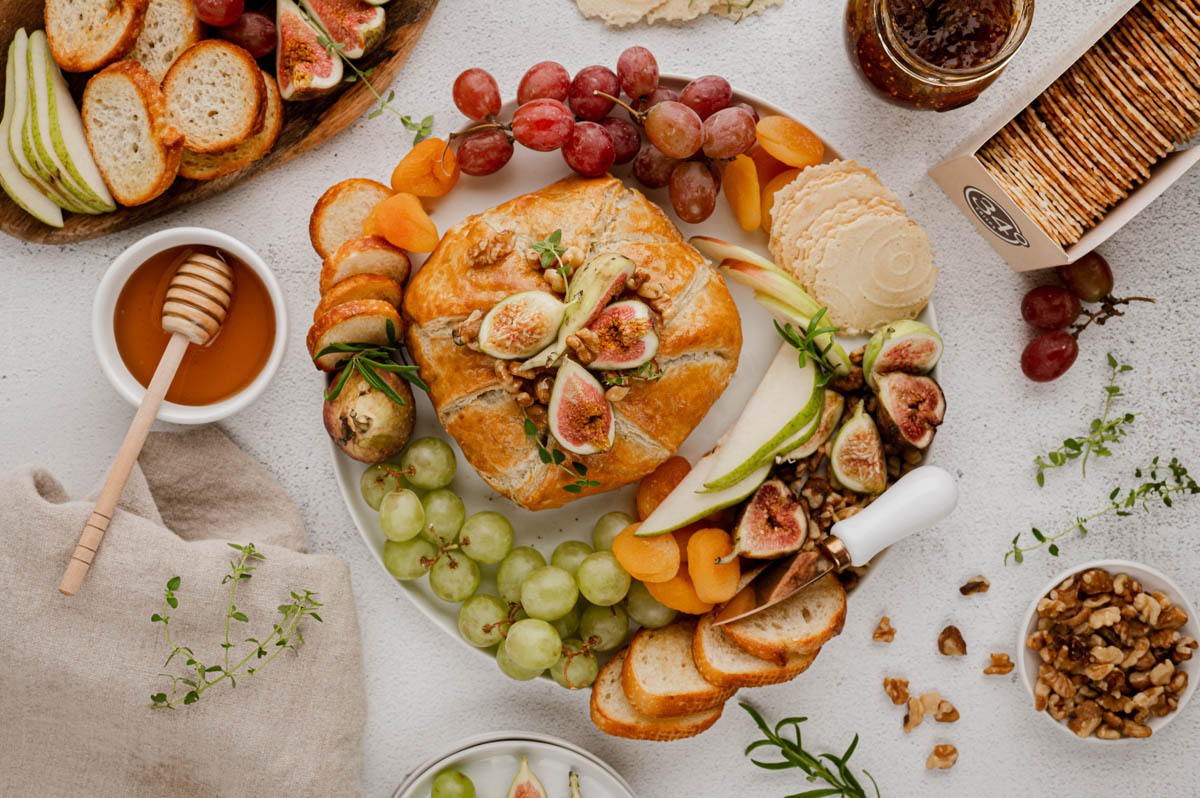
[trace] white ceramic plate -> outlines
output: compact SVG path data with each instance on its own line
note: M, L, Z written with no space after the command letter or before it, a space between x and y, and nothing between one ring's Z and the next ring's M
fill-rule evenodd
M492 490L471 468L452 439L444 432L426 395L416 390L418 411L413 437L437 436L449 441L458 456L459 469L451 487L463 499L468 515L487 509L503 513L516 529L515 546L528 545L539 549L548 561L555 546L566 539L578 539L590 543L594 521L608 511L619 510L634 515L635 485L577 500L561 508L532 512L521 509ZM743 342L738 369L728 387L677 453L695 463L737 418L781 344L769 314L745 287L729 282L742 320ZM559 152L537 153L518 145L511 161L497 173L484 177L463 176L453 191L432 206L432 216L441 232L468 216L547 185L571 174ZM671 208L666 189L647 190L630 177L630 164L615 167L613 172L664 208L686 238L698 234L716 237L767 255L767 237L760 231L746 233L738 225L722 193L712 217L697 226L681 222ZM342 454L331 442L335 472L350 514L367 545L383 568L382 551L385 542L376 513L361 497L360 476L367 466ZM457 606L434 597L426 579L398 582L419 609L458 641ZM735 92L734 102L750 102L762 116L787 112L745 93ZM496 566L483 566L482 592L495 593L494 577ZM847 352L866 342L866 338L842 337ZM919 318L936 329L936 318L931 304ZM679 89L688 79L665 75L663 84ZM826 160L841 158L836 149L826 143ZM516 104L509 101L500 115L507 119Z

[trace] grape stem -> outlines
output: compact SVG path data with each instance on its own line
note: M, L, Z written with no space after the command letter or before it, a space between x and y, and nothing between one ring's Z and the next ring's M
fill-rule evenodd
M603 97L612 101L626 109L634 118L637 123L642 124L648 111L637 111L619 98L599 90L594 90L592 95Z
M436 533L433 524L429 524L429 533L438 540L438 548L437 552L433 558L422 557L419 561L422 567L427 570L437 563L443 556L455 550L462 550L464 546L470 545L469 537L465 537L454 543L448 543ZM455 568L459 567L458 562L450 557L450 568Z
M509 627L516 621L516 616L522 609L522 605L518 602L511 602L509 605L509 613L507 618L492 624L486 624L481 627L483 632L487 633L498 627L502 637L506 638Z
M1123 298L1116 298L1109 294L1100 299L1101 306L1099 310L1093 311L1085 309L1081 312L1088 317L1085 322L1072 325L1069 332L1076 340L1084 330L1094 322L1102 327L1109 319L1125 315L1124 311L1120 310L1118 306L1137 301L1143 302L1156 303L1156 299L1138 296Z
M582 643L578 651L572 651L564 644L561 650L562 656L565 660L563 671L563 678L566 684L567 688L572 690L577 689L569 678L569 667L574 657L587 654L600 642L600 637L593 635Z

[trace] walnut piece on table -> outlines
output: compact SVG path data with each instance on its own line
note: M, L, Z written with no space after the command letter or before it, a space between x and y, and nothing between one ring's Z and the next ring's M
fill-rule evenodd
M948 625L941 632L938 637L938 649L941 654L948 656L965 656L967 653L967 647L964 639L959 629L954 625Z
M979 575L969 580L959 588L960 594L967 596L979 593L986 593L990 588L990 582L986 577Z
M908 683L907 679L885 677L883 680L883 686L886 693L894 705L899 706L904 705L909 700Z
M889 617L885 615L880 620L872 635L872 639L877 642L883 642L888 643L893 642L896 632L896 630L891 626Z
M956 764L958 756L958 752L955 746L948 744L941 744L935 746L929 757L927 758L926 765L927 770L938 769L943 770L947 770L951 768Z
M1011 660L1009 655L1004 653L990 653L991 664L984 668L985 675L1002 675L1010 673L1014 669L1014 664Z

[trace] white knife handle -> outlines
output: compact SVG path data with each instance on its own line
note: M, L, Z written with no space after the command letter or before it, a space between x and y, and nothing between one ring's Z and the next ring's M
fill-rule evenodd
M831 528L830 533L840 538L854 566L862 566L884 549L913 533L929 528L947 517L956 506L958 494L956 483L948 472L936 466L920 466L904 476L861 512L837 523Z

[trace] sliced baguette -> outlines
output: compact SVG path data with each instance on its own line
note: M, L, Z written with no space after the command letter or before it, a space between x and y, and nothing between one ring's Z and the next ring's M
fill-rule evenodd
M773 662L750 655L734 645L720 628L712 625L717 614L713 611L699 618L693 640L693 654L697 668L706 681L721 687L737 688L765 686L789 681L807 669L816 658L816 654L791 654L786 665L781 667Z
M358 274L337 283L323 295L314 313L314 322L334 307L349 302L364 299L371 299L385 301L399 309L403 296L402 288L391 278L376 274Z
M688 715L669 718L657 718L648 716L638 711L628 700L621 685L623 668L628 648L615 654L601 670L593 686L590 702L590 712L593 722L602 732L614 736L629 739L659 741L671 741L695 736L710 728L720 717L723 711L723 703L710 709Z
M267 98L267 109L262 129L256 134L229 151L215 154L200 153L184 150L180 168L180 176L201 180L214 179L241 169L269 153L282 131L284 109L275 80L267 73L261 72Z
M126 56L132 49L143 28L149 0L46 0L44 10L45 29L53 58L62 70L69 72L84 72L100 69Z
M324 295L335 284L357 274L379 274L389 278L402 286L407 279L411 266L409 259L405 252L393 246L380 236L365 236L345 241L323 264L320 276L320 292Z
M621 676L622 687L631 704L644 714L653 717L672 717L705 711L721 705L735 692L737 688L721 687L710 683L703 678L693 658L692 647L696 623L694 618L681 618L660 629L640 629L630 643Z
M367 218L376 205L393 193L389 187L376 181L363 178L351 178L337 183L324 192L318 200L310 217L309 233L312 245L321 258L328 258L335 253L342 244L351 239L359 238L364 235L363 226Z
M141 32L128 56L142 64L157 82L161 82L171 66L183 52L202 39L206 30L196 14L193 0L149 0Z
M721 626L730 641L747 653L773 662L785 668L793 654L815 654L827 640L841 632L845 620L846 598L844 589L834 574L830 574L799 593L750 617Z
M134 206L146 203L163 193L173 182L178 172L183 148L183 135L166 121L165 100L157 80L136 60L121 60L103 69L90 79L83 94L82 115L89 148L105 182L116 201L125 206Z
M314 355L334 343L386 345L390 343L387 327L390 320L395 339L399 340L403 334L403 322L395 307L384 301L367 299L353 301L336 306L327 312L313 324L307 335L306 342L310 355ZM333 353L314 360L315 365L319 370L330 371L335 370L338 363L348 357L342 353Z
M169 119L184 135L186 148L195 152L216 153L231 150L261 130L266 115L267 97L260 70L253 58L245 49L225 40L205 39L184 51L169 69L162 82L166 99Z

